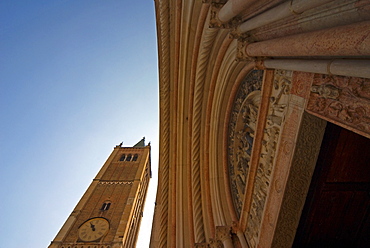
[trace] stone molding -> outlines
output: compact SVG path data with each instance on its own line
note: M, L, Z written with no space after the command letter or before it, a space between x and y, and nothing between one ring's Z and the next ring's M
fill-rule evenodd
M160 138L161 136L160 147L161 154L160 161L161 165L159 169L159 182L161 191L157 200L159 203L160 208L159 212L160 216L160 222L158 236L152 239L159 242L159 247L167 247L168 221L169 195L169 165L170 131L170 17L169 0L161 0L156 3L157 22L159 50L159 74L160 76L159 93L161 113L160 124Z
M326 121L309 114L305 113L302 118L302 122L298 136L296 147L284 195L277 223L273 241L271 247L291 247L294 240L296 229L298 226L301 214L305 201L320 148L326 125Z
M192 191L192 195L194 230L195 241L201 243L205 241L205 237L203 220L201 188L200 170L201 166L200 162L201 152L201 142L202 108L204 89L206 73L210 55L214 41L218 33L218 29L211 29L207 28L204 34L201 42L201 46L197 63L194 96L193 107L191 150L191 173L192 181L191 185Z

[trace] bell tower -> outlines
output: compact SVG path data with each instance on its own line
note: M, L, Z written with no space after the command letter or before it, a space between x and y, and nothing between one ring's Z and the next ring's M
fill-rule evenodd
M89 187L54 239L49 246L49 248L112 248L135 247L149 181L151 175L150 152L150 145L145 145L145 140L144 138L132 147L122 147L122 143L116 146L99 172L93 180Z

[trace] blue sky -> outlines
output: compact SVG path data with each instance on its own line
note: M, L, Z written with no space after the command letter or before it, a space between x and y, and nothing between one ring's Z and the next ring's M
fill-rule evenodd
M152 150L153 177L146 207L154 208L157 172L158 138L158 85L157 50L154 5L153 0L52 0L36 1L4 0L0 2L0 191L1 202L0 207L0 243L3 248L34 247L47 247L50 243L115 146L123 141L125 146L132 146L145 136L147 142L151 141ZM152 210L145 209L143 226L147 229L139 238L138 247L147 247L150 236Z

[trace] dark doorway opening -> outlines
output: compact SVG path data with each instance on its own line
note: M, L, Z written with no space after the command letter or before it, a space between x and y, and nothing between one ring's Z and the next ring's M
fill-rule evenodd
M370 247L370 139L357 134L333 124L328 123L308 194L298 227L293 247L301 248L306 247Z

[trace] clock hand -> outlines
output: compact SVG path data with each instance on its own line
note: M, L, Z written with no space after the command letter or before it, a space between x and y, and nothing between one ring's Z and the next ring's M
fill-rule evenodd
M93 232L94 230L95 232L95 226L91 223L90 222L90 226Z

